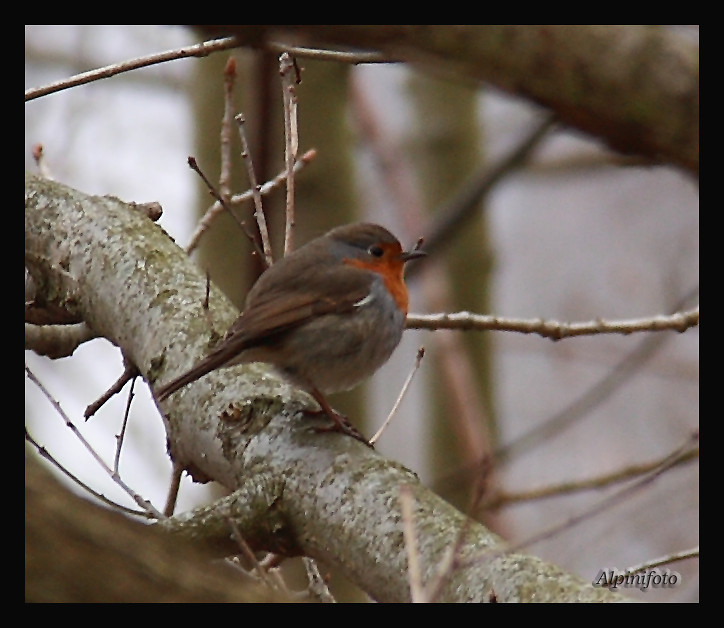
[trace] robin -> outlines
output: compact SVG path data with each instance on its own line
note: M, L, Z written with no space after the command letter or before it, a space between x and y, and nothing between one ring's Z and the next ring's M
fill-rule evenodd
M356 223L335 228L279 260L262 274L247 295L245 308L211 353L186 372L155 390L159 401L215 369L247 362L264 362L272 364L287 380L307 391L315 398L322 410L334 423L327 429L341 431L367 442L347 421L345 417L332 409L323 394L351 389L369 377L387 361L401 340L408 310L408 291L404 281L404 265L410 260L424 256L425 252L415 249L405 252L395 236L378 224Z

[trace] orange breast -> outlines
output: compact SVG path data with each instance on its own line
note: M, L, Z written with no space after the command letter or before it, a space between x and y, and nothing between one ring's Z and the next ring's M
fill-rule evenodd
M406 315L408 314L409 300L408 290L404 281L404 262L398 258L385 255L383 257L369 261L350 258L343 259L343 262L349 265L378 273L382 278L387 289L394 299L399 309Z

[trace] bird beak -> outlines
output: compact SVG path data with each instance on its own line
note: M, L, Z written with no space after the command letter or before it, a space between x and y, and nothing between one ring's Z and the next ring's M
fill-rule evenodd
M426 256L428 254L421 250L414 249L410 251L403 251L400 255L400 259L404 262L414 259Z

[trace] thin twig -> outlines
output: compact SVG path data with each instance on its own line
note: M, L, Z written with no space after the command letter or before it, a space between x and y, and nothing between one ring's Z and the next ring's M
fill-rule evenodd
M285 161L287 177L286 195L284 256L293 250L293 234L295 223L294 182L294 165L296 161L298 150L298 130L296 86L299 80L295 59L285 51L280 57L280 70L283 98L285 142Z
M627 481L655 470L669 458L669 454L661 459L641 464L628 466L611 473L583 480L571 481L526 491L510 492L501 491L492 495L481 504L481 508L486 510L497 509L509 504L544 499L579 492L604 488L611 485ZM699 458L699 448L684 451L672 466L688 463Z
M224 70L224 111L222 119L220 134L220 148L221 152L220 159L219 190L221 197L228 203L231 193L230 183L232 166L231 148L232 123L234 112L233 93L233 89L236 76L236 61L233 56L230 56Z
M696 431L678 448L662 461L661 465L656 469L636 480L629 486L602 500L596 505L571 518L564 522L528 539L515 547L517 548L526 547L551 537L562 530L572 527L600 513L651 483L669 469L675 466L688 449L694 446L699 441L699 435Z
M139 370L128 360L124 357L124 371L114 383L94 402L88 405L84 413L84 419L88 420L113 396L121 391L127 382L135 380L140 374Z
M640 564L629 568L624 571L627 575L646 571L665 565L693 558L699 558L699 546L696 546L687 550L672 553Z
M435 575L426 587L426 597L431 602L435 602L448 578L461 562L461 550L468 531L474 520L471 514L475 511L489 481L492 470L492 462L488 456L481 463L481 471L475 489L468 512L469 516L464 521L460 528L455 540L447 549L436 569Z
M551 438L588 414L591 409L615 393L621 386L630 381L631 374L655 355L672 336L665 334L657 334L646 337L606 372L606 374L565 407L508 443L501 446L494 451L493 457L497 466L507 463L535 447L539 443ZM444 492L446 486L458 485L461 477L470 475L477 466L468 465L436 481L436 490ZM698 290L698 286L683 297L672 309L679 309L696 297Z
M152 516L147 510L135 510L117 503L111 500L104 495L96 491L83 482L62 465L42 446L30 435L26 426L25 431L25 438L37 451L40 456L44 458L54 466L71 481L100 501L113 508L130 515L151 518Z
M227 513L225 517L231 531L232 536L246 558L250 563L262 581L272 590L277 590L274 584L260 564L254 553L244 539L240 531L236 522L231 515Z
M336 600L329 589L325 580L321 574L315 560L307 557L302 557L302 561L307 575L308 583L308 591L310 596L323 603L336 603Z
M630 381L630 375L653 356L673 336L665 334L654 334L646 337L607 372L605 376L590 387L563 409L509 443L496 450L495 459L499 465L528 450L540 442L560 432L575 421L584 416L594 407L612 394L626 382ZM681 299L672 309L675 311L694 298L698 291L698 286Z
M267 42L266 48L275 52L288 52L296 57L300 57L324 61L332 61L342 63L355 64L399 63L399 59L392 58L380 52L367 52L363 51L351 52L319 49L297 46L293 46L280 42Z
M183 470L183 466L174 461L172 469L172 474L163 515L170 517L174 514L178 496Z
M428 601L425 595L422 579L419 560L419 554L417 548L417 539L414 518L414 499L409 486L404 485L400 487L398 500L399 500L404 541L408 559L408 575L410 587L411 601L417 603Z
M188 165L200 176L208 188L210 193L235 220L252 244L257 254L264 260L265 256L259 247L255 237L247 228L245 221L239 219L230 208L225 200L201 170L193 156L188 156Z
M456 541L446 549L442 559L437 566L436 576L428 585L425 589L425 597L428 602L435 602L447 578L459 564L459 551L465 532L469 526L470 519L468 517L464 522Z
M132 400L134 396L134 389L136 380L135 376L131 381L131 382L120 433L117 436L117 444L116 453L114 461L114 473L119 476L120 456L128 422Z
M299 598L299 599L307 597L307 592L295 592L289 589L284 579L284 575L279 567L271 567L267 569L268 576L274 580L275 588L290 599ZM259 563L266 568L262 562Z
M202 308L209 316L210 302L210 287L211 285L210 274L207 270L205 278L206 279L205 284L205 290L204 299L202 303Z
M216 216L225 210L221 203L216 201L207 211L199 223L186 248L187 254L191 254L197 247L203 234L210 226ZM285 183L287 175L286 169L261 186L259 191L262 196L266 195L278 187ZM294 173L296 174L316 157L317 153L315 149L310 149L304 153L294 165ZM253 195L252 190L246 190L245 192L233 195L229 200L229 206L236 206L253 199Z
M414 366L408 375L392 408L382 425L370 440L368 444L374 445L387 427L395 414L400 404L408 389L415 374L418 370L425 353L424 347L420 347L418 350Z
M204 299L202 302L202 309L207 320L208 324L211 329L215 329L215 322L212 313L210 309L210 295L211 283L210 274L208 270L206 270L205 279L205 288Z
M58 402L53 398L45 387L37 378L26 364L25 369L27 375L38 387L55 409L58 414L64 421L66 425L73 433L90 454L93 459L106 471L113 481L117 483L138 505L152 515L155 519L162 519L163 515L154 507L150 501L142 498L134 491L111 469L106 464L76 427L64 411Z
M43 145L40 143L36 143L32 149L33 158L41 175L45 178L50 180L54 180L54 178L50 172L45 157Z
M571 528L593 517L625 499L657 479L666 471L676 465L682 456L699 441L699 435L696 431L679 447L666 457L657 468L634 481L629 485L607 497L602 499L596 504L576 515L537 534L507 548L506 552L514 552L552 537L564 530Z
M262 243L263 257L264 264L266 268L271 267L273 260L268 230L265 215L263 211L260 187L257 182L248 143L244 129L245 119L241 113L235 116L242 145L242 156L247 166L247 168L251 191L254 202L255 210L254 214L256 219Z
M537 334L542 337L554 340L587 335L612 334L628 335L639 332L666 331L673 330L681 333L699 324L699 306L690 310L667 315L658 315L636 319L612 320L598 319L590 321L569 323L539 319L520 319L488 315L474 314L469 312L443 313L419 315L411 314L407 317L407 328L436 330L441 329L512 331L527 334Z
M107 66L69 77L42 87L32 88L25 91L25 102L69 88L114 76L126 72L173 60L191 57L203 57L215 52L232 48L239 47L239 43L234 36L222 39L210 40L197 45L179 48Z

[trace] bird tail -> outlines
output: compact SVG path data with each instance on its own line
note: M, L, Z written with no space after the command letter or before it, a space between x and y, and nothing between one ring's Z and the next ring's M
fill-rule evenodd
M178 377L156 389L155 393L158 400L162 401L181 388L205 375L221 365L217 357L213 353L202 360L196 365Z

